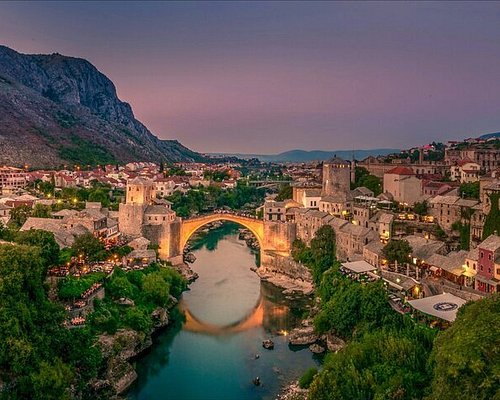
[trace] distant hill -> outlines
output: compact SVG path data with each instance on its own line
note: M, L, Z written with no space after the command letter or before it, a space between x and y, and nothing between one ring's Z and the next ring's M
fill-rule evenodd
M494 133L490 133L481 135L479 138L480 139L487 140L493 138L500 138L500 132L496 132Z
M385 148L383 149L355 150L341 150L327 151L315 150L311 151L297 150L292 150L277 154L270 155L254 154L222 154L224 153L211 154L218 156L232 156L244 159L256 158L265 162L298 162L321 161L327 160L332 158L335 156L350 160L353 156L357 160L361 160L369 156L374 156L385 155L393 153L399 153L400 149L391 149Z
M162 140L152 134L141 122L136 119L130 106L118 98L114 84L88 61L58 54L44 55L33 55L21 54L5 46L0 46L0 164L17 165L27 164L38 167L52 167L67 163L72 164L124 163L134 161L179 161L204 160L203 156L188 149L175 140Z

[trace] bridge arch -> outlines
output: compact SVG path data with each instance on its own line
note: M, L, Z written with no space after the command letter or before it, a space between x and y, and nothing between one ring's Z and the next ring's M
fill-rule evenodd
M234 222L248 229L257 239L262 250L264 243L264 224L262 220L229 213L215 213L183 220L181 226L179 245L180 255L182 253L190 237L199 229L205 225L217 221L225 221Z

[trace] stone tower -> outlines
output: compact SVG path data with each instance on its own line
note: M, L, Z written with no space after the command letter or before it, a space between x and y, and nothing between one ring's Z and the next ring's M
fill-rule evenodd
M341 194L346 195L350 192L351 171L349 162L346 161L338 157L336 157L323 163L323 173L322 196L329 196Z
M151 205L156 196L154 181L145 178L137 177L132 180L127 182L126 195L126 204L147 205Z
M138 177L127 182L126 195L126 203L119 204L119 217L118 221L119 225L119 229L122 234L129 236L140 236L142 233L142 227L144 220L145 209L154 202L155 196L155 189L154 182L150 180Z

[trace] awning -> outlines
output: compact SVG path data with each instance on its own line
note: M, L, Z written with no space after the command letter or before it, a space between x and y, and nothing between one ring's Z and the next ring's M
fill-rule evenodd
M432 266L429 268L431 270L429 271L436 272L440 269L438 267Z
M467 270L463 272L462 275L468 277L475 277L477 273L476 271Z
M434 316L451 322L455 321L457 310L467 302L461 298L448 293L444 293L439 295L427 297L420 299L407 301L415 309L429 315Z

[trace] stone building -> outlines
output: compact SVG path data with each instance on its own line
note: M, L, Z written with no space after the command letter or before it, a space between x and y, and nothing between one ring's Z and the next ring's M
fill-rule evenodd
M172 243L172 241L179 240L180 220L171 209L171 204L162 200L156 198L155 183L151 180L138 177L127 183L126 194L126 202L119 205L119 216L118 220L120 232L127 237L132 238L143 237L151 241L152 244L159 245L159 256L163 259L168 259L173 255L177 255L178 247L178 243Z
M339 195L343 194L347 195L350 191L351 176L350 163L340 158L336 157L323 163L323 180L321 196Z
M383 182L384 192L390 193L393 197L395 201L412 206L416 202L421 201L422 181L416 177L412 169L403 166L399 166L387 171L384 175Z

